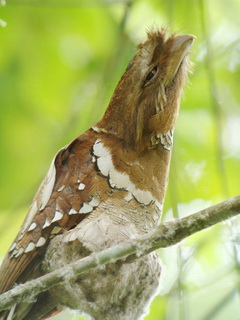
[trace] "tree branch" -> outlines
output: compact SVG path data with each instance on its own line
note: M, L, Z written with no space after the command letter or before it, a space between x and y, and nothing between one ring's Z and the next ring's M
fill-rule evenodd
M79 260L38 278L19 285L0 296L0 311L11 308L17 303L25 301L34 301L39 293L47 290L55 285L65 281L76 278L86 271L111 262L114 262L122 258L135 259L159 248L167 247L175 244L193 234L239 214L240 212L240 195L183 218L162 223L153 231L137 239L127 241L119 245L112 247Z

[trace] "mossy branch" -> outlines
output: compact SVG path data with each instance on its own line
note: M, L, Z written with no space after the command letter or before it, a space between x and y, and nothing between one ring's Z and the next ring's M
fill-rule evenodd
M37 295L62 282L76 278L80 275L89 270L105 264L129 257L128 259L135 259L159 248L171 246L188 237L193 234L239 214L240 212L240 195L235 197L180 219L177 219L160 224L155 230L137 239L127 241L119 245L112 247L79 260L38 278L19 285L0 296L0 310L9 309L17 303L25 301L32 301L36 299Z

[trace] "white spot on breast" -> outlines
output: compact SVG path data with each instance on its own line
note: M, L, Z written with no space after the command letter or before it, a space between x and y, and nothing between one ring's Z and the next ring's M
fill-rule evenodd
M126 196L124 198L127 202L131 201L133 198L132 193L128 192Z
M28 229L28 231L31 231L35 229L37 225L35 222L33 222Z
M94 154L97 158L97 165L100 171L104 176L108 176L108 175L110 171L113 167L112 159L110 151L105 147L100 139L97 139L93 147L93 150Z
M42 229L46 228L46 227L50 226L51 222L52 221L50 221L47 219L46 218L44 225L43 224Z
M58 220L62 219L63 215L60 211L56 210L55 213L55 214L51 222L52 223L56 221L60 221Z
M108 150L103 144L101 140L102 139L97 139L94 144L93 147L93 151L95 156L100 157L108 156L109 155L109 151Z
M79 183L78 190L84 190L85 188L85 184L83 183Z
M11 246L9 250L9 252L13 251L16 247L16 242L14 242Z
M113 184L118 188L126 188L126 189L130 188L134 188L134 187L128 175L124 173L122 173L114 169L113 165L109 173L109 176Z
M93 151L97 159L97 164L100 171L103 175L109 178L109 182L112 188L120 189L124 189L130 192L133 197L139 202L143 204L148 205L155 200L151 192L137 188L133 182L130 179L128 174L120 172L116 170L112 161L112 157L109 149L106 147L104 145L100 139L97 139L93 147ZM130 195L126 196L129 202L131 199Z
M80 208L79 213L90 213L93 209L94 208L90 205L85 203L83 203L83 205L81 209Z
M34 250L35 246L35 244L31 241L28 245L24 251L26 253Z
M149 203L154 202L154 199L151 193L148 191L138 189L134 189L132 192L133 196L135 197L138 202L146 205L151 204Z
M92 162L95 163L96 161L96 157L94 156L92 156Z
M40 237L37 243L36 242L36 247L40 247L44 245L46 243L46 239L44 237Z
M100 200L95 197L93 197L89 203L90 206L95 207L99 205L100 204Z
M97 165L100 171L104 176L108 176L110 170L112 166L112 161L111 156L103 156L97 159Z
M79 213L75 210L76 209L71 208L68 214L71 215Z
M139 189L134 186L136 185L132 183L128 175L127 174L118 172L115 168L111 168L109 175L110 178L114 185L119 189L124 189L130 192L131 192L132 196L139 202L144 204L147 205L154 201L154 197L152 196L151 192Z
M112 188L116 188L117 187L113 181L109 178L109 183Z

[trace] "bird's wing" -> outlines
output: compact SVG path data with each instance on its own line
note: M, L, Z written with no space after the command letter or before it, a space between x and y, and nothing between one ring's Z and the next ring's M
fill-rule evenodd
M76 225L88 215L94 211L99 202L96 189L98 185L99 177L94 159L91 154L92 147L95 140L94 133L90 130L59 151L53 160L49 170L38 191L34 199L28 214L24 222L18 235L9 250L0 268L0 293L4 292L10 289L15 282L21 282L30 279L34 263L39 262L49 240L56 235L72 228Z

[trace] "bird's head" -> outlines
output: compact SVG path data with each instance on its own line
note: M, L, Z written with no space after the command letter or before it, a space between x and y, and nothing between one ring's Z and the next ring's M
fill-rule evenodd
M129 146L142 150L149 144L156 145L157 138L169 131L174 129L175 124L178 113L180 99L183 86L186 82L188 69L188 57L189 49L195 37L192 35L173 35L167 38L165 31L150 31L146 40L139 44L137 52L135 56L130 62L115 91L103 118L98 124L99 128L104 128L106 132L116 135L121 139Z

